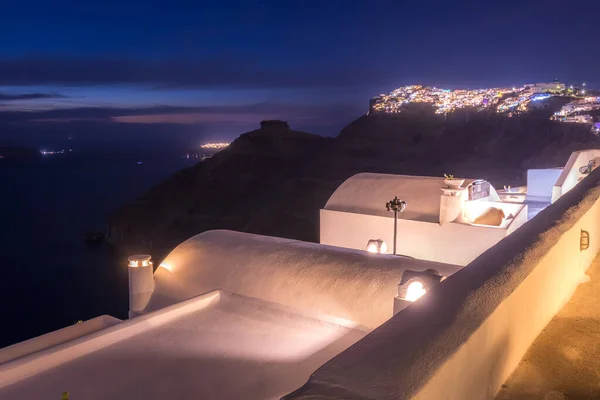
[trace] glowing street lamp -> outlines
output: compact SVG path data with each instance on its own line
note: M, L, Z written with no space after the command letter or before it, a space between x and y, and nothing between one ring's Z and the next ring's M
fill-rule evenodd
M394 199L386 203L387 211L394 211L394 224L393 247L393 254L397 256L397 227L398 213L404 211L407 205L406 201L401 200L400 201L396 195Z

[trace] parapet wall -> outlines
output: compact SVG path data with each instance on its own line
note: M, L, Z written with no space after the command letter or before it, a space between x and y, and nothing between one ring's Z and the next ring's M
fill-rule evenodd
M590 161L594 161L597 165L600 160L600 149L588 149L590 150L585 150L573 152L557 180L552 190L552 202L554 202L563 195L572 189L579 181L586 176L580 172L580 168L585 167Z
M355 400L412 399L491 399L514 369L532 342L552 318L569 300L600 247L600 171L596 170L557 201L515 232L484 253L464 268L435 287L430 292L315 372L306 385L289 395L285 399L351 399ZM589 249L580 251L581 230L589 232Z

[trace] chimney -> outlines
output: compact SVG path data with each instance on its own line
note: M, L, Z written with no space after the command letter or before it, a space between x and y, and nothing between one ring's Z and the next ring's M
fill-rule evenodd
M450 222L459 221L463 220L464 207L467 196L467 188L449 188L442 188L442 193L440 201L440 211L439 220L440 226Z
M129 319L141 314L146 307L149 301L154 289L153 263L151 261L151 255L139 254L128 257L129 283Z

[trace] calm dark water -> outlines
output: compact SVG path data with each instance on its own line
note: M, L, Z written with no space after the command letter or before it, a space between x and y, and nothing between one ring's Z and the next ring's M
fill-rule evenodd
M68 155L45 157L41 160L9 165L0 163L0 300L3 325L0 329L0 348L83 320L106 313L123 319L128 314L127 266L121 265L113 248L105 244L94 246L86 245L83 239L86 231L105 227L108 216L121 205L177 171L193 164L193 160L185 159L174 154L169 156L83 155Z

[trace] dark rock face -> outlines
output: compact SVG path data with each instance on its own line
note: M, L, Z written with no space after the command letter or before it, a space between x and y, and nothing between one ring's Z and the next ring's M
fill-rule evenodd
M600 139L590 133L589 125L564 124L548 120L553 109L538 110L510 118L504 115L462 110L446 118L433 114L432 109L418 108L398 115L375 115L363 116L345 127L337 138L331 139L292 130L283 121L263 121L260 129L242 135L227 148L209 159L174 175L134 201L121 208L109 221L108 241L127 247L127 251L151 252L157 261L175 246L193 235L212 229L228 229L318 242L318 213L335 189L348 177L359 172L373 172L440 176L445 173L466 177L487 179L497 186L525 184L526 168L563 166L572 151L587 148L600 148Z
M289 125L286 121L276 120L264 120L260 122L261 129L271 128L278 129L289 129Z

